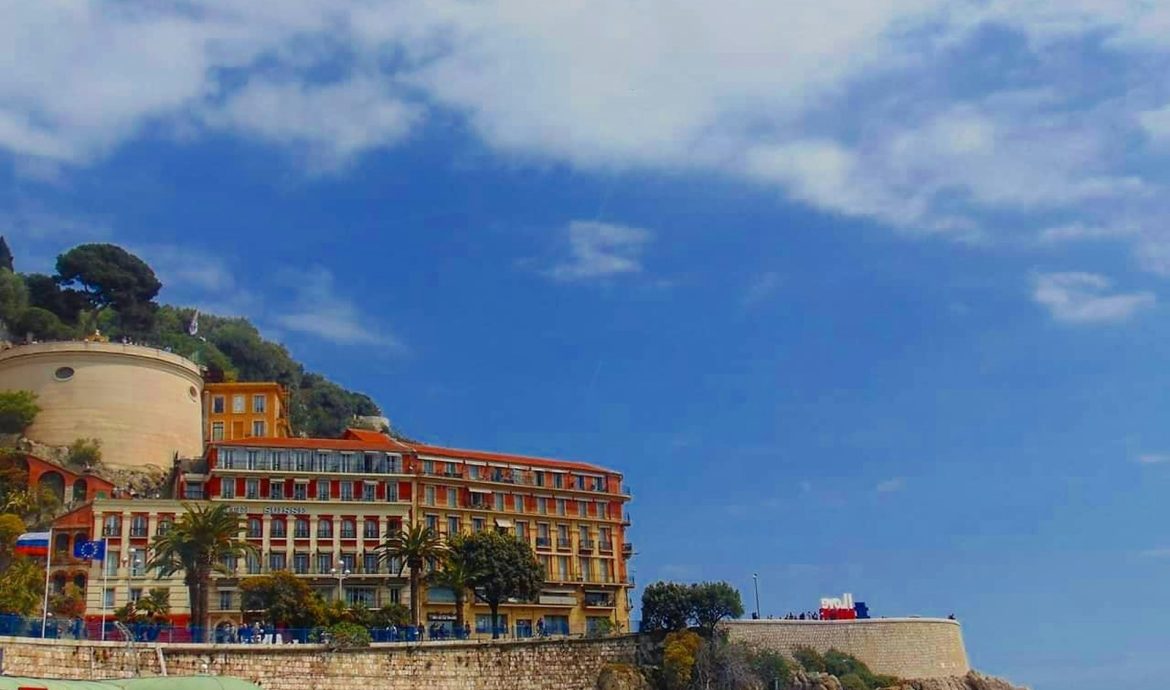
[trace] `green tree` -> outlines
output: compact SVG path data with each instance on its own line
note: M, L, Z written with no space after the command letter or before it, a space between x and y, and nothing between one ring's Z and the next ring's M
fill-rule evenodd
M57 282L63 286L78 286L94 310L112 308L118 313L122 327L129 332L144 332L150 329L157 306L153 301L162 286L150 266L136 256L114 244L82 244L57 257Z
M44 590L45 571L42 565L26 557L18 556L10 564L0 579L0 612L25 616L29 616L41 606Z
M804 671L811 673L823 673L827 672L827 667L825 657L813 648L805 646L801 646L794 649L792 653L793 657L800 665Z
M392 563L397 558L403 567L409 568L411 621L414 626L420 625L421 586L424 564L439 558L445 553L445 545L434 530L420 523L416 523L389 535L386 540L377 549L380 562Z
M212 572L227 572L221 561L226 557L239 557L255 551L255 547L239 539L242 516L232 511L230 506L223 504L216 505L184 504L185 511L166 533L156 535L151 542L152 557L147 564L147 568L156 570L161 578L182 572L188 592L196 641L203 641L209 624L210 615L209 604Z
M153 622L160 623L166 620L171 610L170 601L170 589L163 587L157 587L149 590L146 596L141 597L137 603L137 609L144 618Z
M1 390L0 395L0 433L21 433L31 425L41 409L37 403L37 395L31 391L19 390Z
M469 583L476 598L487 604L491 612L492 632L493 640L499 637L498 614L500 604L508 599L532 600L538 596L545 577L544 570L528 542L509 534L486 530L463 537L461 547L470 569L475 574Z
M0 236L0 269L6 269L10 272L14 272L14 258L4 236Z
M642 594L642 632L686 630L693 616L694 610L690 587L677 583L660 581L648 585Z
M27 287L22 279L10 271L0 268L0 317L9 328L10 332L13 336L20 335L15 329L15 325L28 307L29 300Z
M65 619L70 619L84 615L86 608L86 604L84 594L80 587L72 583L67 583L61 592L50 596L49 609L55 616Z
M389 603L373 612L372 622L374 627L387 628L392 626L401 627L410 623L410 612L408 608L401 604L397 603Z
M0 572L5 571L15 556L14 549L17 538L26 531L26 525L20 516L12 513L2 513L0 517Z
M65 324L52 312L36 306L27 308L16 321L13 327L14 335L21 337L30 336L37 340L48 341L73 339L75 335L75 330Z
M72 468L79 469L98 468L102 463L101 440L95 438L89 439L77 438L68 447L66 458L66 464Z
M749 657L749 661L755 674L763 684L765 688L782 687L788 688L793 672L792 664L782 653L769 649L758 649L752 651Z
M446 551L440 561L437 569L429 575L429 579L432 584L451 589L455 600L455 628L460 631L464 629L466 593L481 575L472 559L469 549L465 548L465 539L459 535L454 535L448 539Z
M23 274L23 280L28 292L28 306L44 309L54 314L65 324L77 325L79 313L88 306L88 302L83 293L71 290L63 291L55 278L46 274Z
M726 582L705 582L691 585L688 592L692 617L703 633L709 638L713 636L716 627L721 620L728 618L736 618L742 616L744 612L740 594L736 589Z
M245 578L240 583L242 612L263 611L268 619L279 625L294 628L312 628L322 624L324 616L323 601L304 580L287 571L278 571L270 574Z
M664 641L662 672L663 680L666 690L681 690L688 687L691 681L693 669L703 644L702 638L693 632L685 630L676 630L667 634Z

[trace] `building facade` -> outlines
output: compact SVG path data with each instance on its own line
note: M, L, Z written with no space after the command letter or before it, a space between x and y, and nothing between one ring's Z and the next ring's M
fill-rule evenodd
M290 435L288 394L284 387L274 382L226 382L205 384L203 395L203 417L204 439L209 443L267 437L285 438Z
M511 636L532 636L542 627L547 634L584 634L594 630L629 630L632 549L625 532L630 523L624 507L630 498L619 473L589 464L404 443L378 432L349 429L342 439L260 438L211 442L203 464L183 468L177 475L176 497L228 504L241 515L241 538L256 546L256 556L225 564L231 575L217 576L211 602L212 624L248 619L240 610L239 579L283 570L305 578L323 597L376 608L392 603L409 604L408 574L399 563L380 563L376 550L389 534L418 520L444 537L490 529L511 533L530 543L548 576L536 602L508 602L501 606L502 624ZM180 500L120 499L99 498L63 518L82 538L84 529L107 540L108 557L104 565L93 564L87 576L92 586L103 578L104 586L87 588L87 615L92 621L159 586L170 588L175 623L186 623L189 611L181 576L161 580L143 570L149 540L172 523L183 510ZM422 593L421 610L426 625L450 628L455 616L453 591L433 586ZM491 634L487 605L467 601L466 618L479 634Z

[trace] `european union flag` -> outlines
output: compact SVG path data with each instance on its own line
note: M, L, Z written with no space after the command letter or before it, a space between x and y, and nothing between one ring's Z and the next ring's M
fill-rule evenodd
M74 547L73 554L75 558L93 561L104 561L106 545L104 541L77 541Z

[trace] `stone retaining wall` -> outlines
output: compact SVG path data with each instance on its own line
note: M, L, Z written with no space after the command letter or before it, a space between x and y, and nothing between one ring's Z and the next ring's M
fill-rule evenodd
M121 642L69 642L0 637L3 675L71 679L105 679L164 674L171 675L213 674L240 677L272 690L469 690L593 690L600 671L607 663L634 663L637 647L635 635L600 639L509 642L463 642L375 645L367 649L331 652L317 645L200 645L189 644L137 645L134 649Z
M724 623L731 639L789 654L798 647L810 647L822 652L832 648L851 654L866 663L874 672L909 679L941 678L966 675L970 668L959 624L954 620L915 618L838 621L747 620Z

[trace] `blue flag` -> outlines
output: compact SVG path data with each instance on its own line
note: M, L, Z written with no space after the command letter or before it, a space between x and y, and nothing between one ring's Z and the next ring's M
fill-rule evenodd
M75 543L73 554L75 558L94 561L104 561L105 555L105 541L79 541Z

